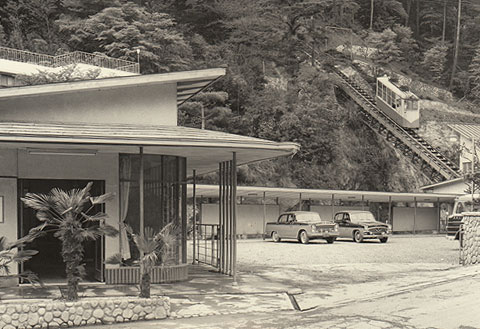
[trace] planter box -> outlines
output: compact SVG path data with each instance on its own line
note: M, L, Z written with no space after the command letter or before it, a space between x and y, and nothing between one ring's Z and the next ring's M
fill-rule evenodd
M151 283L167 283L188 280L188 264L180 264L182 265L162 266L154 267L151 274ZM140 281L140 268L137 266L122 266L115 268L105 268L105 280L106 284L138 284Z

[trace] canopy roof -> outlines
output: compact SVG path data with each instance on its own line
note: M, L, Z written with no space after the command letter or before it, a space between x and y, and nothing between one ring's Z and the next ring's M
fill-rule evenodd
M480 125L478 124L449 124L448 127L452 129L466 138L470 139L474 137L477 141L480 140Z
M75 93L84 90L97 90L119 88L124 88L134 86L163 84L168 83L177 83L177 105L181 104L194 95L225 74L226 70L222 68L209 69L156 74L128 76L126 77L116 77L92 80L78 81L19 87L0 89L0 99L25 97L29 97L39 95L49 95L65 93Z
M237 186L237 196L263 198L264 192L266 198L294 199L311 200L333 200L331 199L346 201L359 201L382 202L389 202L389 200L396 202L429 202L452 202L458 194L421 193L380 192L374 191L356 191L336 190L314 189L281 188L267 187L259 187ZM206 197L218 197L218 186L212 185L196 185L196 195ZM193 185L188 185L188 194L191 198L193 194Z
M231 160L235 151L238 165L296 153L299 147L296 143L281 143L255 138L207 130L175 126L148 126L112 124L108 125L100 124L29 123L13 122L0 122L0 142L6 147L25 149L31 152L50 154L60 153L74 155L94 155L98 152L133 153L139 153L139 147L143 145L145 154L157 154L181 156L187 158L187 165L189 170L195 169L199 173L205 173L217 170L219 162Z

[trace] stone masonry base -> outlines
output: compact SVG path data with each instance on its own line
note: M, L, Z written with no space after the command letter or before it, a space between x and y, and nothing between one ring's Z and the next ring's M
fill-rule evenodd
M462 247L460 253L460 263L463 265L469 265L480 264L480 213L468 213L464 215L463 224L463 236Z
M153 297L149 299L144 299L132 297L110 297L108 298L85 298L75 302L43 300L19 300L3 301L0 304L0 329L29 328L41 328L74 327L85 325L98 324L107 324L142 320L165 319L170 315L170 301L168 297Z

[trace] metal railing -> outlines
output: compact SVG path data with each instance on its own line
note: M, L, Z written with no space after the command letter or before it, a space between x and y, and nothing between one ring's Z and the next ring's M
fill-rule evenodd
M218 224L197 224L196 226L195 243L194 260L199 263L210 265L216 268L219 268L219 250L220 228Z
M0 59L8 60L32 64L48 67L59 67L74 64L85 64L110 69L139 74L139 64L131 61L120 59L112 58L102 54L93 54L80 51L76 51L56 56L42 54L21 50L4 47L0 47Z

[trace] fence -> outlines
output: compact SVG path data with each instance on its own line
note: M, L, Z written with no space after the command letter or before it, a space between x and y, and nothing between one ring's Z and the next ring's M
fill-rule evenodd
M94 54L78 51L68 53L56 56L42 54L4 47L0 47L0 59L8 60L39 65L47 67L59 67L72 64L85 64L110 69L139 74L139 64L134 62L120 59L112 58L102 54Z
M195 245L194 258L196 262L205 264L210 265L216 268L219 268L219 247L220 229L218 224L197 224L196 226Z

